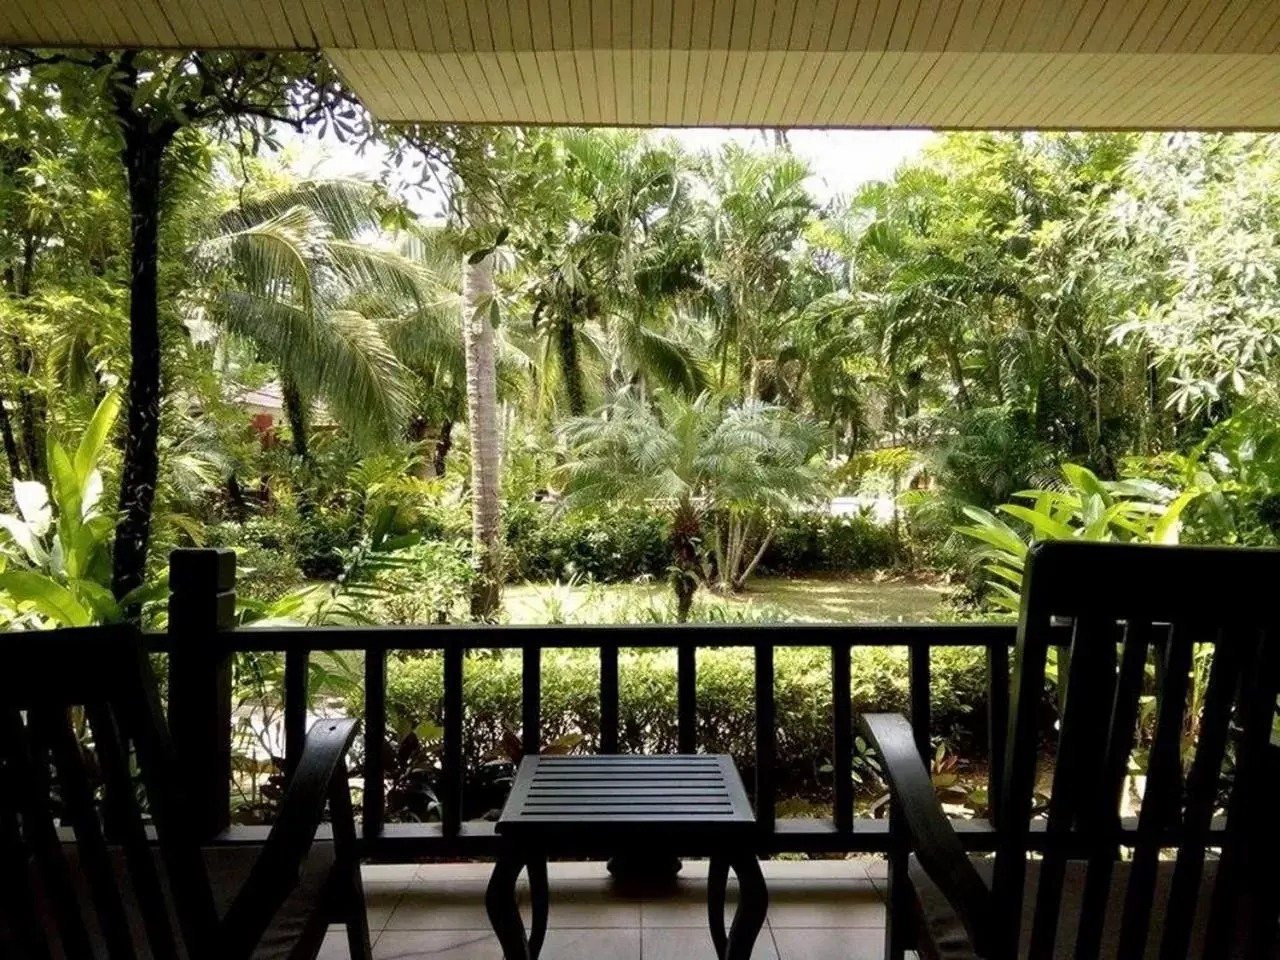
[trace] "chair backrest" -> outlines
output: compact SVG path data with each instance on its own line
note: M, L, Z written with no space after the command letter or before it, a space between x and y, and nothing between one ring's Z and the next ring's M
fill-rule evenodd
M191 958L211 955L217 940L217 912L198 844L184 822L176 784L174 756L163 719L155 680L136 631L122 626L6 635L3 642L6 682L0 689L0 859L14 948L36 957L61 954L72 960L96 955L104 945L111 960L142 955ZM148 835L139 785L158 841L160 864ZM74 857L59 834L58 826L74 829Z
M1061 909L1066 860L1087 860L1076 938L1076 957L1098 957L1113 876L1123 846L1132 848L1120 925L1115 957L1185 957L1209 859L1214 860L1207 938L1216 957L1259 956L1275 942L1277 912L1275 871L1280 824L1273 812L1278 767L1271 741L1280 673L1280 551L1068 542L1046 542L1031 549L1025 571L1008 734L999 794L1000 827L991 906L1000 955L1014 956L1025 911L1034 909L1029 956L1051 957L1064 920ZM1045 743L1041 726L1051 648L1056 649L1061 711L1035 903L1022 904L1039 756ZM1136 833L1122 839L1122 793L1140 721L1153 730ZM1157 870L1177 849L1172 882L1160 885L1164 902L1157 903ZM1152 915L1163 916L1159 948L1147 942ZM1213 829L1225 812L1225 837Z

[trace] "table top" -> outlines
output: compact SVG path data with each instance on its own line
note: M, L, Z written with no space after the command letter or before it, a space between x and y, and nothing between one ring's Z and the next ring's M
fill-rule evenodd
M593 756L530 756L522 760L511 792L495 828L499 834L550 832L577 833L585 839L589 835L701 833L707 837L740 835L755 828L755 819L741 778L731 758L724 755L675 755L669 756L597 755Z

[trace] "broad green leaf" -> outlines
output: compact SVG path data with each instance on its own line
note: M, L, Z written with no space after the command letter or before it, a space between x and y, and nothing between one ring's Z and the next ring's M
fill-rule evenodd
M1111 504L1112 498L1104 483L1089 469L1080 465L1067 463L1062 465L1061 470L1068 483L1083 495L1093 495L1099 498L1107 505Z
M103 447L117 418L121 404L120 396L114 392L108 394L98 406L78 445L74 460L74 469L82 484L87 486L89 473L96 468Z
M18 517L10 514L0 514L0 527L6 531L14 542L23 552L33 566L42 566L48 561L48 554L36 536L31 526Z
M7 593L16 601L30 604L37 612L61 626L88 626L94 621L92 615L70 590L49 577L33 571L10 571L0 574L0 591Z
M70 549L70 542L81 522L82 488L70 457L63 446L51 438L48 445L48 466L51 478L53 497L58 513L58 532L65 552Z
M1154 543L1169 544L1177 544L1179 539L1179 520L1182 512L1201 495L1201 491L1192 489L1183 493L1170 504L1164 513L1156 522L1152 530L1152 539Z
M1042 539L1070 539L1075 535L1071 527L1054 519L1047 514L1015 504L1004 504L998 508L1001 512L1022 520L1030 525L1037 536Z

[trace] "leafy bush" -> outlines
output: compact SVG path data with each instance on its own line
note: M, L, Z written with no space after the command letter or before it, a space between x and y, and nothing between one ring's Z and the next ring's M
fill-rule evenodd
M833 516L823 513L807 512L790 515L777 530L760 566L773 574L791 575L812 571L855 572L892 566L898 553L892 530L858 515Z
M781 793L801 793L818 785L833 748L830 655L825 649L782 648L775 655L778 781ZM697 678L697 733L700 749L731 754L749 778L754 764L754 660L748 648L699 650ZM521 651L472 652L464 664L464 749L472 789L484 781L480 765L500 752L505 731L521 726ZM622 650L619 665L619 746L623 752L673 752L677 745L676 655L674 650ZM599 749L599 654L591 650L545 650L542 655L542 740L549 743L578 733L587 752ZM938 648L932 655L932 703L936 729L948 729L951 739L970 740L984 728L985 652L976 648ZM443 688L441 655L427 654L389 659L386 700L392 725L407 729L440 723ZM906 709L908 698L908 658L905 648L855 648L852 659L852 698L855 713Z
M643 508L625 507L594 513L577 512L565 513L548 504L523 502L508 504L505 517L506 571L509 580L568 580L575 577L602 582L628 581L641 577L663 578L670 562L669 521L664 515Z
M291 513L282 513L251 518L242 523L224 522L206 526L204 545L211 547L231 547L237 551L237 592L242 596L264 601L276 600L298 587L303 579L297 563L297 520Z

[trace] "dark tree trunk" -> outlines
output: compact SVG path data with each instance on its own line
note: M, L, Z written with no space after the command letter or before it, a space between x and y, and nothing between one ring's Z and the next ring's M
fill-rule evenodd
M674 516L671 538L673 561L670 577L677 601L677 622L684 623L688 621L699 582L699 561L697 545L702 533L701 522L692 504L686 500L679 505Z
M291 440L292 453L306 463L310 461L308 437L307 407L295 382L289 376L281 376L281 389L284 412L290 428Z
M452 447L452 438L453 420L446 418L441 425L440 432L436 442L433 458L433 464L435 475L439 477L445 474L447 457Z
M570 415L581 416L586 413L585 395L578 355L575 324L571 315L561 317L556 327L558 357L564 381Z
M131 270L129 319L130 325L131 370L128 383L127 434L124 456L114 554L113 591L118 599L143 584L159 465L158 450L161 389L161 345L158 302L158 258L162 157L173 132L165 128L153 131L143 118L121 116L125 142L123 157L127 175L130 201Z
M314 515L314 505L308 487L311 477L311 460L309 451L307 406L296 383L286 375L281 375L281 389L284 413L289 424L291 437L291 450L300 462L296 500L299 517L308 522Z
M23 480L22 463L9 415L5 399L0 395L0 435L2 435L7 460L12 480L18 481Z

